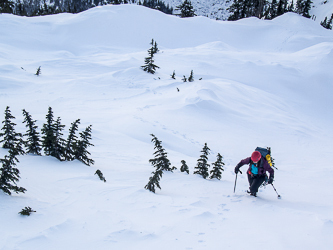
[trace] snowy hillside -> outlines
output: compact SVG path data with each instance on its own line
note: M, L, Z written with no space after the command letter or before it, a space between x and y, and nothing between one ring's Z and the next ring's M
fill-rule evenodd
M312 16L315 16L315 21L320 23L322 21L327 17L330 18L333 13L333 1L331 0L327 1L319 0L312 0L313 4L312 3L312 8L310 12Z
M194 8L196 15L209 17L209 18L221 20L227 20L227 19L229 15L228 7L233 3L233 1L225 0L207 0L203 1L201 0L197 0L195 1L191 1L192 5ZM174 8L174 13L177 13L176 6L178 6L185 1L179 0L164 0L165 3L168 4Z
M55 0L36 0L32 1L28 0L13 0L14 6L13 13L23 16L48 15L51 13L61 13L59 12L76 13L81 12L94 7L99 6L116 3L116 0L61 0L63 1ZM233 4L233 0L196 0L190 1L195 11L195 15L208 17L215 20L227 20L231 14L228 9ZM310 15L313 20L319 23L325 19L325 17L330 18L333 12L333 0L312 0ZM183 0L148 0L145 5L154 8L158 7L165 13L172 13L172 9L174 14L178 14L181 12L176 8L184 2ZM122 0L117 3L126 2L129 4L142 4L144 1L139 0L123 1ZM293 1L295 8L296 6L296 1ZM266 2L271 4L271 0ZM291 4L292 0L287 2Z
M230 14L228 10L234 0L192 0L191 2L195 10L195 13L200 16L206 16L213 19L223 20L227 20ZM312 0L312 7L310 11L310 15L314 18L315 21L319 23L325 19L325 17L330 17L333 12L333 0ZM184 1L180 0L164 0L165 3L170 5L175 9ZM271 0L267 1L271 3ZM287 1L290 3L292 1ZM296 1L293 2L296 4ZM177 11L174 12L177 13Z
M329 160L332 155L332 141L333 41L332 32L321 27L318 23L290 13L269 21L250 18L233 22L216 21L202 16L183 19L136 5L101 6L78 14L63 14L31 18L2 14L0 20L0 107L10 106L18 132L25 133L22 110L26 108L41 129L49 106L53 109L55 118L60 116L67 132L71 123L81 118L80 131L92 123L93 146L89 149L95 162L94 166L88 167L78 161L60 162L53 157L26 155L20 157L21 178L18 185L27 189L27 193L8 196L0 191L0 250L75 249L166 249L249 249L268 248L272 250L288 249L293 250L332 249L333 219L333 171ZM257 198L247 195L246 165L241 169L244 175L238 175L236 192L233 194L235 179L234 168L239 161L249 156L257 146L271 147L277 169L274 184L282 199L277 199L277 195L271 185L260 190ZM160 183L162 189L155 194L144 189L154 168L148 163L154 152L151 133L160 139L173 166L179 169L181 160L185 160L190 168L190 175L176 171L164 174ZM211 148L209 163L214 163L219 152L224 158L225 170L220 181L205 179L192 173L205 143ZM154 76L141 70L152 38L157 42L160 52L155 55L155 63L160 67ZM17 213L27 206L37 211L27 218ZM101 182L94 173L99 168L108 182ZM191 69L194 73L194 82L183 82L181 78L190 76ZM7 154L7 150L0 148L0 158ZM42 73L39 77L34 74L40 65ZM176 74L176 81L169 77L174 70Z

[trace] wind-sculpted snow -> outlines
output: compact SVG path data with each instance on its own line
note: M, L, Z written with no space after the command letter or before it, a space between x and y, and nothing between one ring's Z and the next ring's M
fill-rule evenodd
M61 117L66 139L71 122L81 119L80 131L92 124L93 147L88 148L96 165L88 167L78 161L60 162L53 157L27 155L19 157L18 167L21 171L19 185L27 189L26 194L0 195L0 249L118 249L210 249L255 249L266 247L272 250L289 249L332 249L333 172L329 160L332 155L332 81L333 77L332 32L324 29L317 23L290 13L270 21L250 18L234 22L217 21L203 17L182 19L136 5L98 7L79 14L63 14L30 18L0 14L0 108L10 107L15 119L17 133L26 133L21 109L28 110L40 130L45 122L48 107L52 107L55 117ZM239 161L249 156L257 146L271 147L276 166L274 186L282 197L279 201L276 193L270 185L260 189L257 198L246 195L247 186L246 165L241 169L244 174L238 175L236 192L232 193L235 182L234 168ZM164 173L160 183L162 189L153 193L144 189L154 169L149 162L155 151L150 134L154 134L162 142L172 166L179 168L172 173ZM209 164L215 163L218 152L222 155L225 165L221 181L205 179L193 173L205 142L210 149ZM154 55L155 63L160 67L153 76L141 69L152 39L157 42L160 51ZM17 214L27 205L37 212L27 217ZM190 174L180 172L181 160L185 160L190 169ZM100 181L95 173L99 168L107 181ZM188 78L193 69L194 82L183 82L184 77ZM7 150L0 148L0 158L7 154ZM34 75L41 65L41 76ZM170 79L174 71L177 79Z

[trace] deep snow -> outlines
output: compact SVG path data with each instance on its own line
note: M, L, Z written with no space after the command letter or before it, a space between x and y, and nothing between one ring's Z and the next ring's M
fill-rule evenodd
M60 162L51 157L27 155L20 157L21 178L18 185L27 188L27 193L9 196L0 192L0 249L148 249L152 247L160 249L331 249L333 245L333 199L332 191L333 173L329 160L332 153L332 88L333 40L332 33L311 20L290 13L270 21L251 18L233 22L216 21L203 17L182 19L136 5L98 7L79 14L64 14L31 18L2 14L0 18L0 107L10 106L19 132L24 132L22 109L26 109L42 128L49 105L53 109L55 117L60 116L67 132L71 122L81 118L80 130L93 124L92 158L96 161L94 167L88 167L79 162ZM256 146L271 146L277 168L274 184L282 198L278 200L272 186L261 190L257 198L246 196L247 180L245 175L239 175L235 195L233 191L235 176L233 169L240 160L250 155ZM178 172L163 174L160 190L154 194L144 189L153 170L148 161L154 153L150 133L160 138L172 164L179 168L181 159L186 161L191 171L190 175ZM221 153L226 164L221 181L204 179L192 173L205 142L211 148L210 163L215 162L217 153ZM160 51L155 57L155 62L160 68L154 76L141 71L152 38L157 41ZM21 217L18 213L27 205L37 211L29 217ZM196 80L191 83L182 83L183 75L189 76L192 69ZM99 168L108 182L101 182L94 173ZM173 81L170 76L175 69L177 79ZM42 76L34 75L40 65ZM1 158L7 151L0 149Z

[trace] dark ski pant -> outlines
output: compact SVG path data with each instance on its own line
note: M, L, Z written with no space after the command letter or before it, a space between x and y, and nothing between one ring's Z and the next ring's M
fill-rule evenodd
M250 191L252 194L256 194L257 193L259 188L261 185L265 180L266 176L252 176L248 173L247 172L249 184L250 188L249 186Z

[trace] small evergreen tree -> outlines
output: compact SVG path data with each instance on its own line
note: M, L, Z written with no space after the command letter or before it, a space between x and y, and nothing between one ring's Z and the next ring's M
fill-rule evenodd
M19 148L23 145L19 145L23 142L18 142L18 143L14 148L10 148L8 152L9 152L9 155L5 155L4 159L0 159L0 164L1 162L2 166L0 169L1 176L0 177L0 189L4 192L10 195L11 195L12 191L17 193L21 192L23 193L27 190L23 187L19 187L15 184L19 181L20 176L18 175L20 174L19 170L15 167L19 161L17 157L20 153L19 154L20 149Z
M54 151L55 132L54 129L54 119L53 112L51 107L49 107L48 110L48 112L46 116L46 122L41 130L42 138L42 144L45 155L52 155L52 154Z
M152 171L153 176L149 178L149 181L145 187L145 189L146 189L154 193L155 193L156 189L155 191L155 186L157 186L160 190L161 188L159 182L162 177L163 171L164 170L160 169L153 172Z
M41 76L41 66L39 66L37 70L35 75L39 76L40 74Z
M160 68L155 64L154 63L154 56L156 49L155 50L154 45L152 45L152 47L148 50L148 54L149 56L145 58L145 65L141 66L142 69L148 73L153 74L155 74L157 68ZM152 42L153 44L153 39Z
M225 165L223 161L223 157L218 153L216 162L211 164L214 165L213 170L210 171L211 177L210 175L210 179L216 178L216 179L220 180L222 177L222 171L224 171L223 166Z
M173 73L170 75L172 79L177 79L175 77L176 75L174 70Z
M162 142L163 141L159 141L157 137L155 135L151 134L151 136L154 138L150 141L154 142L154 149L156 150L154 153L155 158L154 159L150 159L149 161L156 169L156 171L160 170L165 171L172 171L172 169L170 167L171 164L168 158L167 159L167 154L161 144Z
M56 157L60 161L64 159L64 154L65 140L62 138L63 134L62 132L65 126L61 124L61 119L59 116L53 126L54 130L53 145L53 150L51 153L52 156Z
M181 160L181 165L182 163L180 170L182 172L187 172L188 175L189 173L189 167L187 165L185 160Z
M91 139L91 130L92 124L85 129L85 131L80 133L80 140L77 141L75 148L74 157L78 160L85 164L85 165L90 166L90 164L94 165L94 160L90 159L88 156L88 155L92 155L87 151L87 148L90 146L95 146L89 142Z
M4 142L2 147L8 149L13 149L18 143L18 142L22 141L22 134L15 131L15 126L17 125L11 121L16 118L11 114L10 108L11 107L7 106L5 112L5 119L2 123L4 124L2 128L3 133L0 133L0 137L4 137L3 138L0 142L0 143ZM21 146L21 153L25 153Z
M196 16L194 9L191 2L192 1L186 0L181 4L182 5L176 6L176 10L180 10L180 17L184 18L188 17L192 17Z
M41 155L41 144L39 134L37 131L37 126L35 125L36 121L37 120L33 120L30 114L24 109L23 110L24 119L23 123L26 123L26 127L28 128L27 132L22 136L26 136L28 137L26 142L25 143L26 149L26 153L36 154L37 155Z
M95 173L96 174L96 176L97 174L100 179L101 180L105 182L106 182L106 181L105 177L104 177L102 172L98 169Z
M20 211L19 214L23 215L30 216L30 214L33 212L37 212L31 209L33 208L29 207L26 207Z
M197 161L197 166L194 168L197 169L194 173L194 174L198 174L202 176L205 180L209 175L208 169L210 165L206 162L208 162L208 157L210 149L208 147L206 142L205 145L201 152L203 153Z
M70 128L68 137L66 143L64 151L65 153L64 158L65 156L65 160L70 161L72 161L75 157L75 150L74 152L77 142L77 137L75 134L78 129L78 124L80 124L80 119L77 119L75 122L71 123L71 128Z
M183 75L182 81L185 82L187 82L187 79L185 75Z
M193 82L194 80L193 71L192 69L190 75L188 79L189 82Z
M326 16L324 20L325 21L323 21L320 23L324 28L332 30L333 15L333 13L328 21Z

